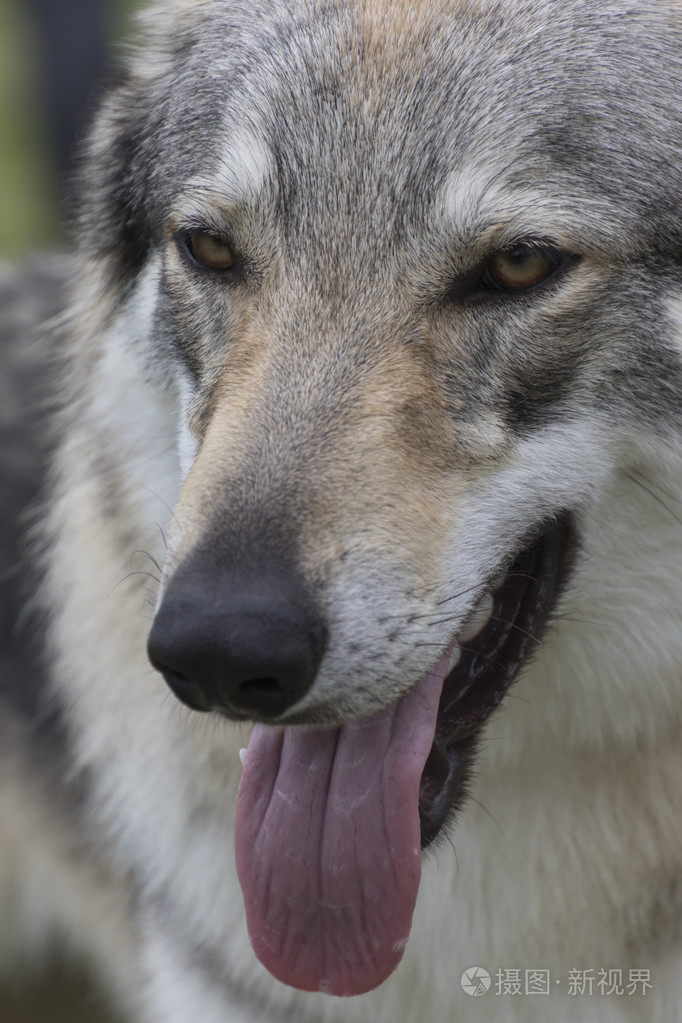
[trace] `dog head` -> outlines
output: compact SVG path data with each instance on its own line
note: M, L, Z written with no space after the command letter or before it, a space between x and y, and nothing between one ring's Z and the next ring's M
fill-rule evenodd
M174 4L174 19L104 106L93 136L80 225L84 250L128 294L149 296L154 308L144 340L150 365L178 398L182 483L150 646L150 658L179 697L193 708L264 723L248 755L242 818L250 818L239 855L257 952L276 974L291 983L348 993L376 985L399 957L409 925L420 841L430 843L461 798L478 733L533 650L581 544L583 521L642 438L663 432L672 380L681 381L679 349L664 343L670 316L656 292L661 280L679 280L679 14L672 5L639 0L592 3L451 2L261 5L210 2ZM264 923L247 850L264 828L254 808L277 763L310 818L315 797L311 763L350 779L360 754L377 770L396 759L391 780L365 812L399 821L393 834L399 898L372 903L381 952L340 979L296 959ZM353 752L344 768L329 753L347 741ZM276 831L292 840L300 822L295 814ZM346 802L360 799L358 779L347 781ZM305 914L292 932L319 933ZM319 916L330 892L310 900Z

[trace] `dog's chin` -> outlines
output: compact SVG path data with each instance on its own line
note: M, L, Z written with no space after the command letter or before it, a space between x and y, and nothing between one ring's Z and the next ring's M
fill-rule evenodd
M486 625L471 642L462 642L459 660L445 678L439 706L433 744L421 778L419 805L422 849L427 848L442 831L447 822L462 805L479 737L488 718L502 700L522 668L532 656L555 609L569 567L574 546L574 530L570 515L563 514L546 523L525 542L516 558L492 590L493 608Z

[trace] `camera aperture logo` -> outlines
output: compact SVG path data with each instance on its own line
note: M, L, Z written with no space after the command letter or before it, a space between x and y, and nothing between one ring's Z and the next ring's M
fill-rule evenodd
M462 974L461 981L461 985L464 992L473 997L477 997L486 994L489 990L491 986L491 976L486 970L480 967L474 966L469 968Z

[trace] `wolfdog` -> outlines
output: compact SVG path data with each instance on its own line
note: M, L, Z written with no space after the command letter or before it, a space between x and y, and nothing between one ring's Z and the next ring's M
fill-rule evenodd
M656 1021L680 1020L682 911L682 539L682 10L676 0L295 0L166 0L143 16L140 40L101 106L84 149L71 261L51 273L66 282L66 310L47 333L54 370L51 465L29 541L34 574L22 643L43 644L42 675L14 668L3 715L4 818L13 896L35 933L39 907L95 954L131 1019L148 1023L503 1021Z

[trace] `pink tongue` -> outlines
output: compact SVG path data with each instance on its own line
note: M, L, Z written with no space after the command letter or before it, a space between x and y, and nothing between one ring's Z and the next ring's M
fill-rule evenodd
M433 741L439 698L449 659L448 653L406 696L371 720L334 729L308 731L295 727L280 729L255 726L249 746L237 801L236 858L251 942L258 959L278 980L300 989L342 995L360 995L378 986L397 967L407 942L420 879L421 866L418 806L420 778Z

